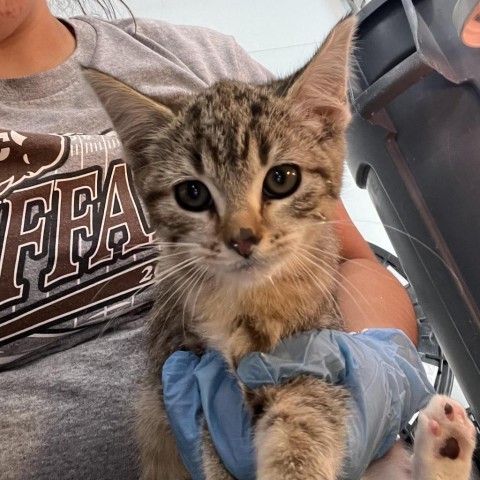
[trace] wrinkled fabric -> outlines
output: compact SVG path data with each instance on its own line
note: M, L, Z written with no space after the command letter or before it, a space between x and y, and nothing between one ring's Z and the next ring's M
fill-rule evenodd
M269 354L253 353L246 356L237 369L238 380L253 389L265 385L279 384L301 374L313 375L330 383L344 385L351 395L346 451L343 467L343 479L358 479L371 461L382 456L393 444L400 430L417 411L425 406L434 391L427 378L420 358L413 344L402 331L390 329L371 329L359 334L351 334L329 330L318 330L298 334L284 341ZM237 480L250 480L255 478L255 460L253 451L250 413L244 408L241 391L237 380L229 371L219 352L209 351L200 358L189 352L176 352L168 360L163 369L165 404L182 458L189 457L185 464L194 480L204 479L200 456L200 415L202 411L217 451L225 466ZM185 415L185 405L189 405L188 410L195 410L196 415ZM187 436L191 441L185 442Z
M209 350L201 358L191 352L181 351L176 352L169 357L164 365L162 379L164 390L164 401L169 421L175 436L178 448L183 461L193 480L201 480L205 478L202 467L200 441L203 417L215 444L216 449L226 468L235 478L245 480L256 480L251 427L251 414L243 403L243 398L238 381L231 373L221 355L217 351Z

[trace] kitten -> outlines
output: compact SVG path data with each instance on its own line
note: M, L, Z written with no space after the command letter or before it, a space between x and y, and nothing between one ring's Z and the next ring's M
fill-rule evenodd
M339 251L331 217L340 193L345 147L345 132L350 116L347 99L348 64L355 21L350 18L338 24L312 60L292 77L266 85L252 85L224 80L195 95L153 101L106 75L88 69L85 74L108 112L120 137L161 248L157 272L156 303L149 324L148 340L149 370L138 408L138 433L141 455L142 479L189 479L179 456L163 409L161 378L162 365L171 353L182 348L201 352L207 345L220 351L233 369L246 353L269 350L292 333L324 327L344 330L334 297ZM268 387L246 392L246 401L260 414L254 428L259 479L336 479L340 472L345 441L348 393L345 389L303 375L279 387ZM432 451L421 454L456 466L469 464L474 442L464 411L451 401L436 396L421 418L421 430L429 439L421 442ZM373 463L365 478L385 478L398 472L398 478L410 478L405 450L395 448L383 460ZM216 480L232 478L221 465L207 436L202 444L206 478ZM448 451L442 458L445 439L451 436L455 438L462 454ZM428 478L414 463L416 479Z

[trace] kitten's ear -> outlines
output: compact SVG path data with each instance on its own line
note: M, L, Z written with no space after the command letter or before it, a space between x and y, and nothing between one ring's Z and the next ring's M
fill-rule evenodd
M347 91L350 59L356 23L355 18L351 16L341 21L335 26L319 49L308 64L290 77L277 83L275 86L278 92L295 103L303 115L313 120L319 117L326 118L335 123L337 127L345 128L350 118L347 96Z
M170 108L147 97L136 91L122 82L106 74L94 69L82 67L84 76L95 92L110 118L127 154L127 160L131 165L134 171L143 166L141 163L145 161L142 155L138 155L150 133L158 132L172 121L175 115Z

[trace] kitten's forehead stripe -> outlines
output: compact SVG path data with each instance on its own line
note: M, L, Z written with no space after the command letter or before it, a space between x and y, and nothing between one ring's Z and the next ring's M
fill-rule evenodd
M201 155L197 150L194 150L189 158L189 159L193 166L195 170L199 175L203 175L205 171Z
M249 162L250 152L254 143L258 149L258 157L262 166L267 164L271 146L270 141L262 130L271 122L275 123L278 105L274 107L274 103L280 99L273 99L270 93L255 87L234 82L223 82L213 86L209 91L197 96L187 108L185 112L185 124L190 126L194 138L203 142L205 146L205 154L210 157L215 170L227 168L239 168L245 171L245 165ZM207 158L202 158L204 169L208 170L205 162Z
M250 147L250 134L247 128L244 133L243 146L243 150L241 155L242 159L246 160L248 156Z
M251 106L251 112L252 116L254 119L258 119L258 118L262 112L263 109L262 108L261 104L258 102L253 102Z
M206 138L206 141L207 147L212 158L215 164L219 164L220 162L220 158L217 146L214 144L212 138Z
M259 156L261 165L263 166L267 165L270 148L270 146L269 142L265 136L261 136L260 140L259 141Z

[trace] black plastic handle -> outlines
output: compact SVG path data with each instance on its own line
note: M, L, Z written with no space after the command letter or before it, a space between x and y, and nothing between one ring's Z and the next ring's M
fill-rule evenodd
M430 65L426 63L424 57L420 52L416 51L376 81L360 94L354 101L354 107L359 114L367 120L374 116L377 112L387 106L390 102L404 91L435 70Z
M438 44L434 36L411 0L402 0L403 9L408 22L415 47L415 52L394 67L371 85L365 87L364 91L353 100L353 107L363 118L370 120L374 115L385 107L400 94L425 77L435 71L447 79L455 83L462 81L454 71Z

